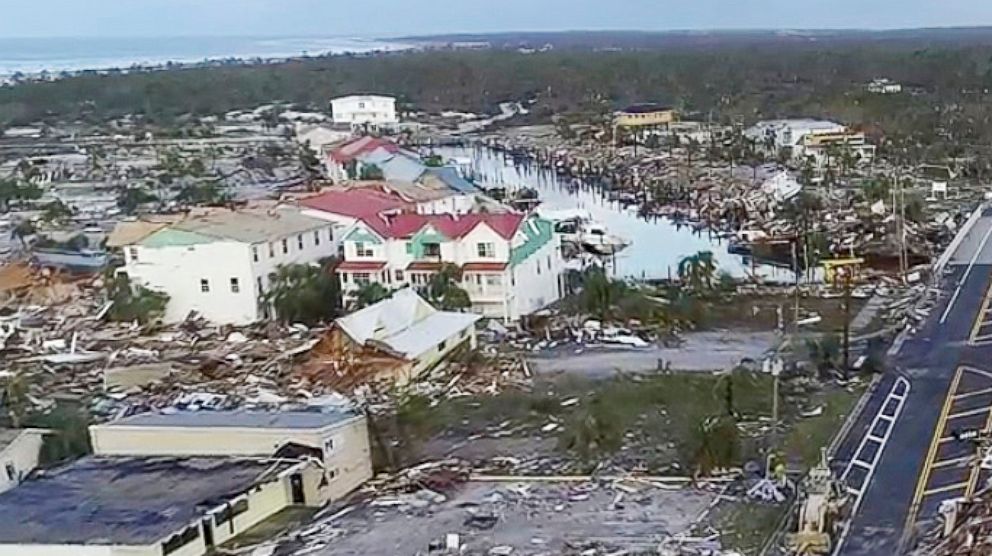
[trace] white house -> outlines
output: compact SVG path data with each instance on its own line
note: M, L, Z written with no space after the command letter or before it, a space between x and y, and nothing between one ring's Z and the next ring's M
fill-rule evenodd
M554 233L552 222L536 216L526 217L517 213L452 215L392 214L361 216L342 238L343 261L337 268L343 290L352 294L365 284L376 282L392 289L409 286L424 287L446 262L461 268L462 286L470 296L473 311L487 317L513 321L543 308L561 298L560 277L564 266L559 236Z
M272 210L268 211L219 211L192 217L159 229L125 247L125 271L132 282L169 295L169 301L164 319L168 322L182 321L194 310L209 321L221 324L247 324L269 317L270 311L263 298L270 285L270 276L282 265L314 263L337 253L332 222L305 216L294 210Z
M0 492L4 492L18 485L38 466L44 438L50 431L39 429L0 429L0 473Z
M333 120L335 124L346 124L356 128L365 128L374 129L389 128L395 126L399 123L395 105L395 98L381 95L353 95L332 99L331 102Z
M901 93L903 88L901 84L893 81L887 78L877 78L868 83L867 88L868 92L875 94L896 94Z
M772 155L785 151L795 160L801 161L811 157L819 168L829 161L830 152L849 150L861 162L868 162L874 157L875 146L868 143L864 134L850 131L845 125L829 121L810 119L763 120L744 131L744 135L756 142L759 148L763 148Z

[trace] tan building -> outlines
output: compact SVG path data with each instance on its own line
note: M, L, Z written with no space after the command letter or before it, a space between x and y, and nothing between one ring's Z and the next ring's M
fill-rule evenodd
M366 418L348 410L283 412L213 411L141 414L89 429L95 455L46 473L0 495L0 554L7 556L202 556L285 509L296 506L321 506L350 492L372 476Z
M630 106L616 113L614 121L614 125L618 127L633 127L666 126L677 121L677 114L673 108L655 104L645 103Z
M325 501L337 498L353 490L372 476L369 439L365 417L349 411L319 412L315 411L277 412L216 411L170 413L145 413L104 424L91 426L90 433L94 454L101 456L170 456L181 457L220 456L269 457L284 450L303 450L321 462L328 472L330 484L323 494Z

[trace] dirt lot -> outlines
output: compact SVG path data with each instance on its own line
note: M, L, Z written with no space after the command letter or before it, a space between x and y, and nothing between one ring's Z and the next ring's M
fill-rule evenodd
M593 348L577 352L575 347L571 346L532 355L529 359L539 373L563 372L581 374L590 378L605 378L618 372L631 373L657 370L660 362L672 370L687 371L715 371L733 368L744 359L761 360L763 354L776 345L780 338L777 332L749 332L725 330L689 333L684 335L682 344L678 347L653 346L646 348Z
M507 554L530 555L608 554L620 550L654 550L667 536L687 531L696 519L714 500L714 494L696 490L667 491L646 483L628 481L620 484L575 483L467 483L440 503L428 501L438 495L416 493L378 499L377 506L366 505L331 523L312 539L313 554L331 556L411 556L427 554L432 544L444 546L447 534L457 534L463 555Z

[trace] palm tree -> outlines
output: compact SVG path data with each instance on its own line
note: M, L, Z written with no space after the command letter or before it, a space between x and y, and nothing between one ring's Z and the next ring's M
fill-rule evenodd
M354 309L361 309L377 303L391 297L392 292L380 284L375 282L371 282L360 287L355 295Z
M693 255L685 257L679 262L678 269L678 274L680 281L696 294L704 293L713 289L717 269L712 252L708 251L701 251Z
M585 274L581 298L582 309L596 316L601 320L607 320L613 309L625 295L626 288L625 283L609 279L602 269L596 268L590 270Z
M462 271L456 264L445 263L437 273L432 276L422 292L434 305L443 310L449 311L465 309L471 306L471 301L467 292L458 285L462 279Z
M330 272L330 265L318 266L299 264L279 265L271 277L269 290L265 295L265 300L273 306L279 319L284 322L311 325L327 321L337 316L340 305L340 293L336 277Z

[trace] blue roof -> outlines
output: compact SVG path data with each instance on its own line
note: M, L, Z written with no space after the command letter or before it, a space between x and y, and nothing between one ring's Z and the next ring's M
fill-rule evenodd
M228 458L116 458L88 457L30 480L0 495L0 544L148 545L159 542L184 529L207 512L257 485L272 479L296 463L291 461L255 460Z
M219 411L203 410L201 411L180 411L172 413L160 413L152 412L139 414L114 421L101 426L179 427L207 427L282 429L320 429L349 420L357 416L355 412L342 410L273 412L253 411Z
M444 166L446 167L434 168L429 169L428 172L434 175L449 187L457 192L467 194L473 194L479 192L478 188L473 184L460 175L456 167Z

